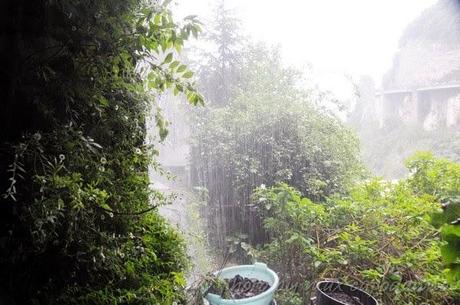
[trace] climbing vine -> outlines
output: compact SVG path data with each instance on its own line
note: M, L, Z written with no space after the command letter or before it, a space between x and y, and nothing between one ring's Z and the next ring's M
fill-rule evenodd
M159 167L155 159L158 153L154 146L145 144L145 118L153 104L160 142L167 134L167 124L155 102L156 94L168 89L185 95L193 106L204 101L193 84L193 73L177 59L185 41L200 31L200 23L192 15L179 22L174 22L168 1L129 0L125 1L58 1L40 0L36 1L3 1L0 8L1 91L3 99L0 124L1 145L0 177L2 194L0 208L0 277L1 297L17 304L171 304L182 300L182 289L185 284L183 273L187 265L182 238L156 213L156 208L168 199L159 192L150 190L147 169L150 162Z

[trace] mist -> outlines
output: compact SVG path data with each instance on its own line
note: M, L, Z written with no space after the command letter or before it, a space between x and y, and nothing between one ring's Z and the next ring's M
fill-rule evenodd
M433 87L455 86L458 80L453 76L449 79L441 79L443 74L454 73L455 67L448 67L451 62L455 62L456 38L459 30L455 22L455 4L439 12L432 24L443 38L435 39L423 37L436 34L426 33L429 26L422 23L432 17L428 9L434 10L435 1L387 1L383 3L368 1L355 1L344 3L340 1L310 2L290 1L283 6L274 1L225 1L225 9L236 21L241 47L248 41L265 44L280 53L280 60L284 66L296 69L302 75L296 80L299 86L317 89L330 98L320 101L322 107L333 109L335 115L356 129L361 138L363 159L373 173L391 179L399 178L408 173L404 169L404 159L417 150L433 150L440 155L459 160L456 154L442 143L428 143L430 138L437 138L436 135L413 135L414 139L400 143L409 146L402 154L378 149L381 155L368 151L380 146L377 142L369 144L368 138L389 133L385 131L370 134L362 131L377 126L381 130L384 126L383 120L392 121L394 113L411 131L418 128L414 122L419 121L424 131L435 134L439 127L444 126L455 134L458 127L458 107L455 101L455 88L447 89L433 100L443 99L446 107L437 111L426 102L409 102L408 92ZM197 15L203 23L203 36L212 31L216 2L203 1L179 1L175 3L178 19L190 15ZM205 38L193 41L186 55L192 63L209 60L203 53L216 51L215 46ZM392 96L391 91L408 91L400 96ZM331 105L331 99L339 102L341 106ZM448 37L441 35L445 31L453 33ZM384 140L383 145L394 140ZM421 110L424 106L433 110ZM396 99L393 103L385 99ZM459 147L454 142L451 147ZM375 158L388 159L379 161ZM391 103L398 104L392 108Z
M32 1L2 0L0 4L0 207L0 304L11 305L236 305L457 305L460 295L460 0L323 0L245 0L36 0Z
M200 224L199 232L205 242L199 243L190 235L192 257L198 251L205 254L192 273L192 286L202 278L201 274L230 265L266 260L291 284L311 283L316 281L309 264L317 264L317 271L344 278L365 262L359 261L345 273L328 273L315 255L306 255L300 264L297 249L283 239L310 238L312 229L303 228L289 236L286 222L297 223L279 196L286 196L291 205L300 195L305 200L326 204L333 222L341 215L334 215L335 197L360 188L377 187L376 191L396 192L398 188L411 183L412 176L417 174L413 164L427 158L448 158L449 162L460 161L460 13L459 5L454 1L389 1L383 2L361 1L288 1L282 4L272 1L186 1L177 3L178 15L195 14L203 21L201 39L192 42L182 56L195 71L197 84L206 101L205 106L197 109L185 105L180 99L168 94L160 101L173 134L161 147L160 161L178 175L171 189L180 189L191 197L181 203L166 207L163 212L185 232L197 232L196 223ZM283 289L277 300L282 304L294 304L297 297L304 301L310 297L310 289ZM194 203L197 219L192 220L183 212L188 200ZM311 237L319 246L323 235L333 229L322 228ZM302 220L327 227L316 215ZM394 304L389 292L379 295L385 304ZM300 210L314 214L315 207L298 205ZM171 216L171 210L180 215L182 222L177 223L177 216ZM296 247L311 249L299 240ZM376 223L385 222L385 216L377 216ZM296 266L288 265L286 259L298 262ZM382 210L370 203L369 209ZM371 239L387 233L379 232ZM393 200L384 196L380 200Z

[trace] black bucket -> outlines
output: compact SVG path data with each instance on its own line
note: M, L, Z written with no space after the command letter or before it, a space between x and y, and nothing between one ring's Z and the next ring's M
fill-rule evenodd
M316 305L342 305L346 304L329 296L328 293L342 293L354 298L359 301L362 305L379 305L376 299L364 291L355 287L337 282L327 281L319 281L316 286ZM358 302L355 303L358 304Z

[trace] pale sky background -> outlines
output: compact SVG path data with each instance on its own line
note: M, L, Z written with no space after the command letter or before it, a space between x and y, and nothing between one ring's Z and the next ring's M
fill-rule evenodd
M379 87L383 75L391 66L393 56L397 50L399 38L406 26L426 8L434 4L436 0L285 0L226 0L227 7L233 9L236 15L242 22L242 32L256 41L264 41L270 44L280 44L284 63L293 65L302 69L311 64L314 70L309 72L321 88L332 91L339 97L351 96L351 87L345 76L349 75L356 79L361 75L371 75ZM210 20L216 1L210 0L176 0L172 10L178 18L188 15L198 15L200 20L206 24Z

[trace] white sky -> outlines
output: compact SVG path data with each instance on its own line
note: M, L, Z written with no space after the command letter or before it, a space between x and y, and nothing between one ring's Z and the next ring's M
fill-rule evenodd
M372 75L378 87L383 75L391 66L393 56L397 49L399 39L406 26L426 8L436 2L435 0L272 0L227 0L227 6L234 9L237 17L242 20L242 32L255 40L281 45L284 63L302 68L312 63L315 81L323 88L330 90L340 97L348 96L351 90L344 75L349 75L356 79L361 75ZM177 16L198 15L201 21L206 22L211 16L215 1L209 0L176 0L176 5L173 9Z

